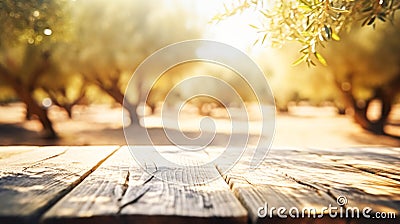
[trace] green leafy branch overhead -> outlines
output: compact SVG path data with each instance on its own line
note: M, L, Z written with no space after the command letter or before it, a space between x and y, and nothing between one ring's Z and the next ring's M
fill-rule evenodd
M219 21L243 12L243 11L250 10L260 14L260 20L258 24L251 24L250 26L256 29L259 34L255 44L260 43L263 45L267 43L273 46L280 46L286 41L297 41L302 45L300 58L293 63L295 65L305 62L309 65L315 65L315 59L325 66L328 63L319 52L320 47L324 47L326 42L333 40L340 40L340 33L343 31L349 31L353 24L360 22L362 26L370 26L375 27L377 20L393 22L396 11L400 8L400 0L239 0L233 2L229 5L225 5L225 11L215 16L213 20Z

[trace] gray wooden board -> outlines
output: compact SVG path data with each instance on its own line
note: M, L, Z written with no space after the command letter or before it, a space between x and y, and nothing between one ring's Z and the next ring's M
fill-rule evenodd
M336 149L332 150L315 149L306 149L302 152L319 155L338 163L344 164L348 166L356 168L362 171L371 173L380 176L386 177L397 181L400 185L400 148L371 147L358 147L356 148Z
M268 166L263 165L256 169L250 170L247 162L250 159L244 155L239 163L227 173L223 175L225 179L230 186L232 190L246 208L248 210L250 221L254 223L261 222L279 222L276 218L277 214L276 210L269 212L272 207L278 208L283 207L288 209L292 207L302 208L307 207L312 207L316 209L316 213L320 214L323 206L335 203L329 195L322 191L301 184L289 177ZM264 208L260 213L265 215L266 207L268 211L265 218L259 218L258 214L260 207ZM221 170L226 170L225 164L222 164L217 166ZM296 221L301 221L301 218Z
M372 207L374 211L387 211L398 212L400 209L400 193L399 182L395 178L391 178L361 169L357 168L360 164L368 163L371 168L378 166L396 175L398 169L395 165L400 159L395 160L393 156L387 156L377 153L370 155L361 149L356 148L352 148L345 150L336 149L329 151L303 150L305 151L283 151L283 153L270 153L273 159L269 165L296 179L320 189L329 190L333 196L337 197L340 195L346 196L349 202L348 206ZM384 168L384 160L389 168ZM332 155L336 156L332 160Z
M94 223L123 223L127 222L140 223L144 222L155 223L166 222L197 223L226 221L244 223L249 218L251 222L332 223L373 223L377 220L353 219L331 219L325 214L324 219L300 219L288 220L277 218L277 212L273 210L273 218L257 218L257 209L268 203L269 207L301 208L314 207L319 215L321 208L331 204L335 207L337 196L344 195L348 200L347 207L370 207L375 211L395 212L398 218L400 206L399 168L400 148L298 149L273 149L261 166L254 170L249 170L250 152L246 152L236 166L221 178L219 172L227 169L235 158L228 158L214 165L194 167L186 173L175 167L151 162L155 155L145 147L135 148L143 151L145 156L149 158L144 165L148 172L144 172L134 160L126 148L122 148L112 155L118 147L0 147L0 223L33 223L47 210L41 221L45 223ZM200 164L205 160L221 155L222 148L208 148L202 153L182 152L171 146L161 147L157 152L177 163ZM213 182L191 185L178 185L173 182L188 184L213 178ZM396 223L398 220L383 220L387 223Z
M27 153L25 152L31 151L36 148L39 148L35 146L8 146L6 147L0 147L0 163L2 159L5 159L14 156L18 154Z
M267 202L270 207L284 207L288 209L292 207L302 208L311 206L321 213L320 208L331 205L337 206L336 198L340 196L346 196L348 200L347 207L371 207L373 212L395 212L398 218L400 191L398 180L397 164L399 160L397 149L382 149L380 153L377 149L363 149L353 148L349 149L318 150L314 149L276 149L271 151L261 166L254 170L250 170L249 163L252 153L245 153L233 169L223 176L249 212L250 219L254 222L267 222L272 220L257 218L257 209ZM387 171L384 176L357 168L364 163ZM296 223L309 222L313 223L326 222L319 219L307 220L297 219L290 222ZM362 220L352 219L351 222L374 222L374 219ZM217 164L220 170L226 170L227 164ZM331 222L344 222L343 219L332 220L325 216ZM276 218L275 212L273 222L283 221ZM209 149L208 154L216 153ZM393 175L389 177L386 173ZM372 155L367 153L377 153ZM392 220L385 220L396 222Z
M119 147L115 146L99 147L94 147L1 147L0 152L0 223L34 223L44 211L76 185L91 172L114 151Z
M104 163L78 186L62 199L45 214L42 220L45 223L123 223L127 222L132 223L212 223L227 221L235 223L247 223L247 213L221 177L211 182L193 185L183 185L173 183L178 179L190 184L197 178L213 177L220 175L214 165L207 168L194 169L189 173L183 173L173 167L160 167L151 163L145 164L146 168L150 173L143 171L131 156L127 147L123 147ZM174 153L173 147L166 146L164 151L168 154ZM151 173L152 169L168 181L161 180ZM138 147L137 150L147 150L146 147ZM150 152L148 158L152 157Z

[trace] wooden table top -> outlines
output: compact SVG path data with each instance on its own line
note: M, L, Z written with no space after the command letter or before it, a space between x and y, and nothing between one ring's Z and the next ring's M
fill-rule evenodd
M66 146L50 147L16 146L14 147L0 147L0 223L225 223L378 223L399 223L400 199L400 148L368 147L332 149L272 149L262 164L256 169L249 169L250 155L245 154L229 172L223 173L230 164L221 163L206 167L202 166L195 167L189 172L181 172L174 167L162 166L148 163L146 169L154 172L145 172L133 158L126 146L92 146L70 147ZM370 218L330 218L329 211L325 208L331 205L341 208L342 215L347 208L370 208ZM281 218L280 215L289 214L291 208L303 209L311 207L320 218ZM210 157L217 155L221 149L215 148L206 148L201 156ZM286 208L286 211L271 210L267 217L259 216L272 208ZM174 146L163 146L165 153L172 153ZM396 218L378 219L378 215L396 216ZM214 180L199 184L198 180L208 178ZM337 204L339 199L344 200L342 207ZM137 146L136 150L146 150L146 147ZM161 175L163 180L155 177L154 173Z

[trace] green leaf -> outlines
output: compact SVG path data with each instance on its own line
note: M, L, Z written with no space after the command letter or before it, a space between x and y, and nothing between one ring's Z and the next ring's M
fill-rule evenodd
M344 9L337 8L333 7L330 7L330 9L336 13L348 13L351 11Z
M268 14L268 12L264 10L260 10L260 12L267 18L269 18L274 17L270 14Z
M316 66L316 65L311 59L310 61L311 65Z
M340 39L339 35L333 32L332 35L332 39L337 41L341 40Z
M368 26L374 24L376 18L374 15L367 24Z
M324 30L326 34L326 36L328 40L331 39L332 35L332 31L331 28L326 25L324 25Z
M264 34L261 44L264 45L264 43L267 37L267 33L265 34Z
M308 1L304 0L300 0L300 2L306 6L311 9L312 7L312 6Z
M307 59L308 55L306 54L302 56L296 60L296 61L292 63L292 66L296 66L303 62Z
M379 19L384 22L386 22L386 20L385 16L379 15L378 18Z
M256 39L253 44L254 47L259 41L259 39Z
M312 21L312 22L308 24L305 30L306 32L310 31L313 26L315 22L315 20Z
M322 65L327 66L328 65L326 60L320 53L316 52L314 54L315 56Z
M251 24L249 24L249 26L255 29L259 30L259 27L255 25Z
M318 34L319 39L321 42L326 41L327 41L327 38L325 37L326 36L321 33Z
M299 8L303 10L307 13L311 11L313 9L309 7L310 6L304 5L300 5Z
M371 6L368 7L363 9L362 12L368 12L373 10L373 7Z
M308 53L309 46L307 46L309 45L305 46L298 52L303 53L307 52Z

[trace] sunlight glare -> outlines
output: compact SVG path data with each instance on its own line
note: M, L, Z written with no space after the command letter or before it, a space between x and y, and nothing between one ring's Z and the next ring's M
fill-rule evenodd
M204 38L219 41L233 46L241 50L246 51L253 47L253 44L257 37L257 30L256 30L248 25L255 22L253 21L258 21L258 17L255 13L248 11L242 13L228 18L222 21L210 21L214 16L224 11L224 2L228 7L234 2L229 0L221 1L209 0L205 0L200 3L196 4L197 12L209 22L203 34Z
M45 28L43 32L44 34L44 35L48 36L52 35L52 30L50 28L46 28L46 30Z

